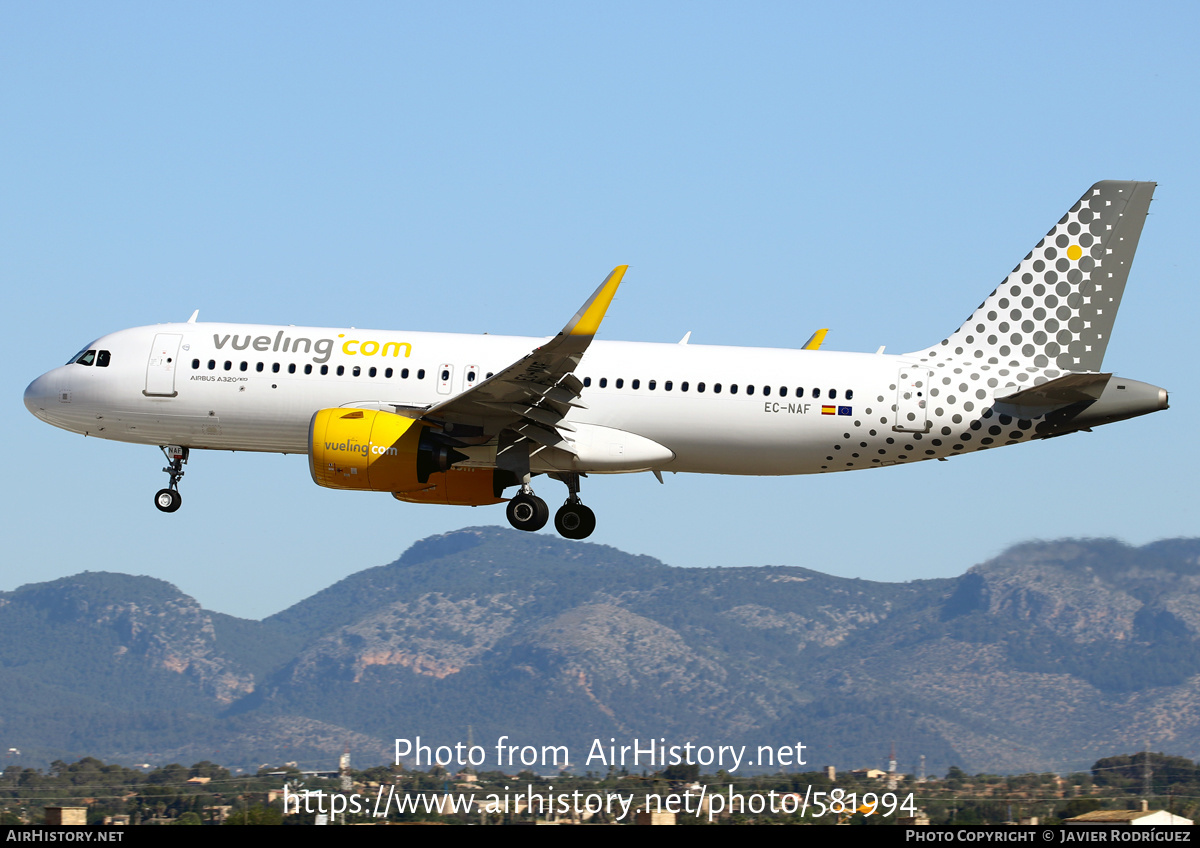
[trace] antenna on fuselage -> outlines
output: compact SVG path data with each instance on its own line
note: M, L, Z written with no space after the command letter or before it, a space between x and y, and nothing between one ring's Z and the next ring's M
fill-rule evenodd
M186 323L193 324L197 322L199 311L197 308L192 314Z

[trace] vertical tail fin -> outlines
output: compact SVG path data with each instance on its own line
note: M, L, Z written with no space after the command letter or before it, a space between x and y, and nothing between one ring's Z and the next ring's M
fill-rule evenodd
M911 354L925 361L954 360L1004 366L1047 368L1063 372L1099 371L1156 184L1151 182L1103 181L1092 186L954 334L929 349Z

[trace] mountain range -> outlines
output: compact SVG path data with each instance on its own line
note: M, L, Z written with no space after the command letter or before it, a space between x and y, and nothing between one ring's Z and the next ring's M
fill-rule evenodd
M7 762L33 766L87 755L124 762L215 762L244 769L288 761L329 769L347 747L358 767L391 762L399 737L435 746L472 742L489 756L482 768L496 767L495 745L567 746L573 770L604 772L612 758L596 759L596 745L736 746L803 749L806 766L790 763L789 771L884 765L893 747L902 771L916 772L921 754L931 775L956 765L971 772L1083 771L1100 757L1146 748L1193 756L1200 737L1200 539L1167 540L1136 548L1109 539L1023 543L955 578L887 583L835 577L797 566L678 568L608 547L480 526L421 540L391 564L366 569L261 622L205 610L170 584L151 577L89 572L0 594L0 750L11 749ZM558 771L540 758L534 772ZM499 766L513 773L524 766L514 760Z

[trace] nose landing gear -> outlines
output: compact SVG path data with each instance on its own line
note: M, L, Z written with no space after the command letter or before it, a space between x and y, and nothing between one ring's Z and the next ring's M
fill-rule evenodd
M161 489L156 494L154 500L156 508L165 513L173 513L180 508L182 501L178 488L178 482L184 475L183 467L187 462L189 454L189 448L169 445L160 447L168 461L168 466L162 469L168 474L170 479L168 488Z

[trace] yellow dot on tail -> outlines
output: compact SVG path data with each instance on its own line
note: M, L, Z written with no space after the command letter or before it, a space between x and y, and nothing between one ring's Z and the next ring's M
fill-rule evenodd
M1068 248L1067 253L1068 258L1073 261L1078 260L1082 255L1082 250L1080 246L1075 243Z

